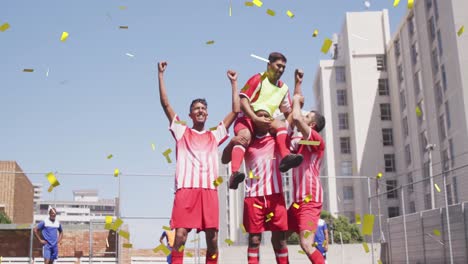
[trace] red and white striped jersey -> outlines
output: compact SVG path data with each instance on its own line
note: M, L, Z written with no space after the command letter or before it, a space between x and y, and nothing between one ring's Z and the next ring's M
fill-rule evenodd
M169 128L176 141L176 170L175 183L176 189L185 188L193 188L216 189L213 183L218 176L218 146L224 142L228 137L228 133L222 121L216 128L216 130L208 131L199 131L189 128L185 124L175 121L180 121L176 115Z
M269 134L261 137L257 136L251 143L246 151L244 159L246 164L247 172L245 183L245 197L255 197L275 194L283 192L282 180L280 171L279 170L279 164L280 156L277 151L274 137ZM253 178L250 178L250 171L252 171Z
M303 201L308 196L312 202L323 202L323 191L319 176L323 156L325 148L325 143L320 134L314 130L312 128L308 137L304 137L298 132L297 132L291 136L291 146L293 146L296 153L302 154L304 159L300 166L292 169L293 194L293 198L295 202ZM318 141L321 143L317 146L307 145L298 145L299 140Z

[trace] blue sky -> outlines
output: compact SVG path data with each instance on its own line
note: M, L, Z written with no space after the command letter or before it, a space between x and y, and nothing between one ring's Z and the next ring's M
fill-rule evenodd
M229 0L175 1L150 0L128 1L68 1L48 0L40 1L11 0L3 1L0 10L0 25L7 21L12 28L0 33L0 132L0 160L15 160L28 173L30 180L35 183L48 184L43 172L58 171L57 177L62 184L55 191L56 199L71 199L73 189L99 189L100 197L111 198L117 194L117 180L112 175L114 169L119 168L122 173L122 213L127 216L169 216L171 211L174 165L166 162L161 152L175 144L167 129L168 122L160 107L157 89L157 61L165 60L169 61L166 77L169 98L175 110L183 119L188 120L188 105L193 98L205 97L209 104L208 128L219 122L230 109L230 85L225 73L229 68L239 72L239 87L252 75L265 69L267 64L250 57L252 53L266 58L271 51L282 51L289 59L283 79L292 89L294 69L299 67L305 70L303 87L308 109L314 106L312 85L318 61L330 57L319 52L324 38L340 31L346 12L365 11L363 0L264 0L261 8L244 6L244 1L232 0L232 16L229 17ZM135 247L153 248L165 220L128 221ZM369 11L389 9L392 31L396 28L406 10L404 0L397 9L392 7L393 0L373 0ZM62 31L70 32L66 42L60 42ZM266 14L267 8L277 11L275 18ZM160 176L148 177L137 177L130 174L151 174ZM71 172L94 173L99 175L70 175ZM285 13L290 9L296 16L291 20ZM311 38L315 28L320 31L318 38ZM53 199L53 194L45 194L43 199ZM26 68L34 69L33 73L22 72ZM205 45L210 40L216 41L213 45ZM151 143L156 144L156 151L152 150ZM115 156L110 160L105 158L110 154ZM129 26L126 31L118 26ZM127 6L125 11L118 6Z

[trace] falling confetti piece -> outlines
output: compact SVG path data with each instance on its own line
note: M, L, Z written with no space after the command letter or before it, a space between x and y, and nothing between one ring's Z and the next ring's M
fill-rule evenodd
M316 243L315 241L312 245L313 247L317 247L318 245L317 241Z
M378 179L382 178L383 175L380 171L377 175L377 179Z
M69 35L69 33L67 32L63 32L61 36L61 41L64 42L66 41Z
M220 175L213 183L215 187L217 187L223 183L223 179Z
M113 217L114 216L106 216L105 219L105 223L108 224L112 223Z
M324 54L328 53L329 50L333 42L328 38L327 37L324 41L324 42L322 46L321 50Z
M211 259L212 258L213 259L215 259L217 255L216 254L212 255Z
M155 149L155 144L153 142L151 145L153 151L155 151L156 147Z
M162 226L162 229L167 231L171 231L172 229L168 226Z
M421 109L418 105L416 108L416 113L417 117L421 117L422 113Z
M50 187L48 188L48 192L50 192L56 187L60 185L60 184L57 179L55 175L53 175L55 174L51 172L47 174L46 175L46 176L50 184Z
M173 122L176 124L186 125L186 122L185 121L177 120Z
M383 264L381 260L379 258L377 261L378 264Z
M113 157L113 155L111 154L107 156L107 159L112 159Z
M269 60L265 58L252 54L250 56L252 57L268 63L269 63Z
M119 235L120 236L121 236L127 239L128 240L130 236L130 235L127 231L121 230L120 229L118 233Z
M133 58L134 56L134 55L130 53L126 53L126 55Z
M313 36L313 37L317 37L319 33L320 32L316 29L315 31L314 29Z
M275 11L271 10L272 9L267 9L266 13L271 16L275 16Z
M186 256L189 257L193 257L193 254L189 252L186 252Z
M217 130L217 127L212 127L208 129L211 131Z
M286 14L291 18L293 18L295 15L289 10L287 10Z
M365 235L372 235L373 228L374 224L374 215L369 214L365 214L364 216L362 228L362 234Z
M299 144L303 145L307 145L318 146L320 145L320 141L313 141L305 140L301 140L300 139Z
M435 183L434 186L438 193L439 192L440 194L441 191L438 185Z
M114 177L118 177L118 176L120 173L119 169L115 169L114 172Z
M226 240L225 238L225 243L229 245L227 246L230 246L235 242L227 238Z
M32 72L35 70L33 69L23 69L23 72Z
M306 255L306 253L302 250L298 250L299 255L300 254L302 254Z
M414 0L408 0L407 8L410 9L412 9L414 5Z
M167 257L171 252L164 244L160 244L159 246L153 249L153 252L158 253L156 252L162 251Z
M245 2L245 6L247 6L251 7L255 4L252 2Z
M441 234L441 233L438 229L434 229L433 232L434 235L436 236L440 236Z
M232 14L232 0L230 0L229 3L229 15L231 18Z
M122 222L124 221L119 218L117 218L111 229L115 231L120 228L120 226L124 223Z
M163 154L165 157L168 163L172 163L172 162L169 156L172 151L170 148L166 150L163 152Z
M307 239L311 234L311 232L307 230L304 235L304 238Z
M254 4L259 7L260 7L264 4L259 0L254 0L252 1L253 3Z
M271 221L271 218L268 218L264 221L267 222Z
M207 41L206 44L209 45L215 44L213 43L216 41L213 40L209 40L211 41Z
M110 223L106 223L104 227L106 230L112 230L112 224Z
M255 204L253 206L259 209L263 209L263 207L259 205Z
M240 228L242 229L242 233L244 234L247 233L247 232L244 225L242 224L240 224Z
M361 223L361 218L360 214L355 214L355 220L356 224L360 225Z
M127 8L127 6L119 6L119 9L122 10L126 10Z
M274 215L273 211L272 213L271 211L267 216L267 218L272 218Z
M396 7L399 5L400 0L394 0L393 6Z
M324 242L323 240L322 247L326 247L328 244L329 243L325 240Z
M128 26L119 26L120 29L128 29Z
M362 244L364 249L366 253L369 253L369 251L370 253L369 248L366 242L363 242Z
M460 37L464 32L464 26L461 26L457 33L458 37Z
M181 245L178 250L180 252L182 252L185 248L185 246L183 245Z
M10 24L9 23L5 23L0 26L0 31L3 32L10 28Z
M312 197L310 196L312 195L308 195L304 198L304 202L306 202L306 203L310 202Z
M130 243L124 243L123 246L123 248L131 248L134 246Z
M299 209L300 206L296 203L293 203L293 207L296 209Z

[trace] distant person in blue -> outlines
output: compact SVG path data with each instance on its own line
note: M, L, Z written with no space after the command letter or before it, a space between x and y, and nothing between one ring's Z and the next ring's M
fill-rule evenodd
M163 232L159 240L162 245L163 243L163 239L166 238L167 246L168 249L172 251L173 245L174 245L175 235L175 231L173 230L169 231L163 231ZM172 263L172 254L169 254L167 257L167 263L170 264Z
M34 229L35 236L40 242L43 246L43 257L46 264L53 264L58 257L58 244L62 240L63 234L62 226L56 218L56 209L51 207L49 209L49 218L45 220L40 222ZM41 231L41 234L38 232Z
M326 223L323 219L319 219L317 230L315 233L315 237L314 241L318 244L316 244L316 248L321 252L325 260L326 258L326 252L328 251L329 237L328 228Z

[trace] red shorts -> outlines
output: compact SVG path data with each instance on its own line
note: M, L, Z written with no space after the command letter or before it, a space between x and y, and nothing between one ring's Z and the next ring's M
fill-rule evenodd
M219 229L219 203L217 190L204 189L200 188L186 188L184 189L178 189L175 194L174 202L172 211L171 222L171 228L178 228L197 229L197 231L202 231L208 229Z
M247 129L250 131L251 135L254 135L254 128L253 123L251 119L244 115L245 116L237 117L237 118L234 124L234 129L235 135L238 135L238 132L243 129Z
M289 231L293 231L298 233L301 231L307 230L312 231L316 231L322 207L322 203L312 202L304 203L306 202L295 202L300 206L297 210L292 204L288 210L288 217Z
M257 197L245 197L244 202L243 223L246 230L249 233L257 234L266 231L288 231L287 212L284 198L282 194L274 194L270 195ZM273 216L269 219L268 214L273 213Z

